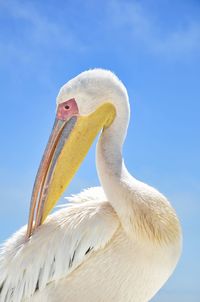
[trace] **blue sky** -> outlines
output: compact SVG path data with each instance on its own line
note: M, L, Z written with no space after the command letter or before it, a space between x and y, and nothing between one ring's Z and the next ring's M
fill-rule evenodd
M37 169L54 120L56 96L61 85L74 76L84 70L95 67L111 69L122 79L129 92L132 114L128 135L124 148L124 157L130 172L136 177L156 187L168 197L176 209L182 223L184 236L184 245L182 258L173 276L153 300L155 302L199 302L200 292L199 282L200 264L199 260L200 248L199 236L200 224L199 214L200 210L200 159L199 120L200 104L200 4L198 0L153 1L149 0L133 1L120 0L112 1L8 1L0 1L0 102L1 106L0 131L1 144L0 153L0 242L2 242L22 225L26 223L32 186ZM99 185L95 168L95 146L93 146L78 173L65 194L78 192L85 187Z

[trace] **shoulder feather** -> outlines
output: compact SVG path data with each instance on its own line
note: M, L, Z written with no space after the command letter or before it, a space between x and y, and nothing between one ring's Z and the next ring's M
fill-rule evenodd
M1 247L0 256L0 302L19 302L24 298L30 298L36 291L44 289L50 282L56 281L68 275L73 271L93 253L98 250L103 248L110 240L118 227L119 222L113 209L109 203L104 201L98 203L92 200L85 203L72 204L50 216L47 220L34 234L29 241L25 242L25 238L26 226L19 231Z

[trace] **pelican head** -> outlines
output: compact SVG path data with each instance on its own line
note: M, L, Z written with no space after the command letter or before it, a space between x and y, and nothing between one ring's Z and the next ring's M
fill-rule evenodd
M118 140L122 144L126 135L129 119L129 106L128 95L125 87L119 79L110 71L99 69L94 69L82 73L77 76L68 82L61 88L57 98L57 106L55 122L37 174L32 194L28 227L27 234L29 238L34 228L36 228L44 222L49 213L52 209L69 184L87 153L94 139L101 130L112 129L112 135L118 136ZM33 222L35 218L35 225Z

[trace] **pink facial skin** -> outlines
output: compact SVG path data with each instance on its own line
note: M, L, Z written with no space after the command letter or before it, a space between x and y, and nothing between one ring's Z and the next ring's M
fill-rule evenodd
M71 117L73 116L77 116L79 113L78 107L76 102L74 98L72 99L71 99L59 104L58 106L57 113L57 118L60 120L66 121L67 120Z

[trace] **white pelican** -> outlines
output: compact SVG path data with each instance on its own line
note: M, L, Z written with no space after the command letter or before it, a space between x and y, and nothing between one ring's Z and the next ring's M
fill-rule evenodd
M181 228L175 212L165 197L155 189L143 183L130 175L122 159L122 149L128 126L130 110L127 91L123 84L112 72L99 69L94 69L82 73L63 86L58 94L56 120L36 178L32 196L28 226L21 229L2 246L0 256L0 302L19 302L23 301L54 302L148 302L162 286L173 272L179 258L181 250ZM93 140L101 130L101 134L97 144L96 163L101 187L88 189L76 196L70 198L69 203L66 207L49 216L48 215L74 175L86 154Z

